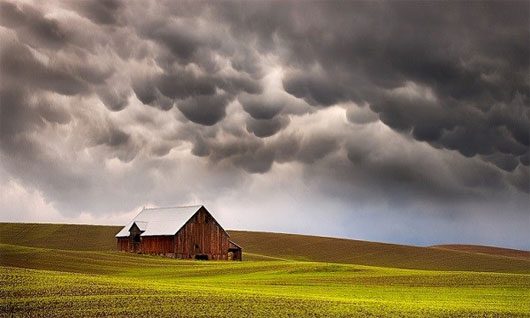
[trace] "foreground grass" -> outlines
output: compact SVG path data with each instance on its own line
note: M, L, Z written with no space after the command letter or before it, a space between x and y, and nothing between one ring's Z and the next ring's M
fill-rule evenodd
M414 270L331 263L269 260L238 262L211 262L181 261L150 256L133 255L115 252L89 252L36 248L0 244L0 316L64 316L75 317L134 316L221 317L361 317L378 316L465 317L530 316L530 274Z

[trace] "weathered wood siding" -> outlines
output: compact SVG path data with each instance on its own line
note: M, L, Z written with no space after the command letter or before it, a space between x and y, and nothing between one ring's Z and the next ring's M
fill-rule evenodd
M221 260L226 260L228 255L229 237L217 222L207 212L202 208L195 214L191 220L182 227L175 237L175 256L178 258L194 258L198 255L206 255L208 259Z
M147 236L141 238L141 246L140 248L142 253L151 254L157 254L169 256L174 256L174 252L175 236Z
M121 237L117 238L117 245L118 251L123 251L128 252L130 251L129 244L130 238L128 237Z
M228 258L229 260L233 260L242 261L242 250L240 246L231 241L229 241L228 254Z

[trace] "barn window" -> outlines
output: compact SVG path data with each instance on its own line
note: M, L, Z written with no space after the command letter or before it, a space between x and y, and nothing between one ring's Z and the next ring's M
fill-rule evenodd
M140 243L140 234L136 234L135 236L134 234L133 241L135 243Z

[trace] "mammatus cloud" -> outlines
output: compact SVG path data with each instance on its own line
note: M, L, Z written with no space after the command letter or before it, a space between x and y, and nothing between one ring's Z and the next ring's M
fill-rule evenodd
M528 4L521 2L426 3L323 2L309 5L301 2L220 3L170 2L0 1L0 172L5 202L17 202L16 196L35 199L36 205L68 220L77 218L124 221L120 214L146 204L167 205L196 201L214 204L235 225L247 228L307 232L419 243L464 240L529 248L530 238L519 224L530 224L528 211L530 147ZM266 218L281 219L284 212L305 220L302 227L277 225ZM492 227L508 230L513 237L482 235ZM5 216L9 221L32 205L22 205ZM372 228L372 233L363 231L361 225L343 226L356 220ZM397 226L375 226L374 220L386 219ZM319 229L325 215L334 221ZM445 232L417 229L443 227ZM404 234L407 229L419 235Z

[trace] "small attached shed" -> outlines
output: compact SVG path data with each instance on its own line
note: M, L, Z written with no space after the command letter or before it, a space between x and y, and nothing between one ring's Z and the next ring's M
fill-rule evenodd
M242 260L242 248L231 240L228 234L203 205L193 206L161 208L145 208L116 235L118 250L128 252L163 255L169 257L184 259L219 260Z

